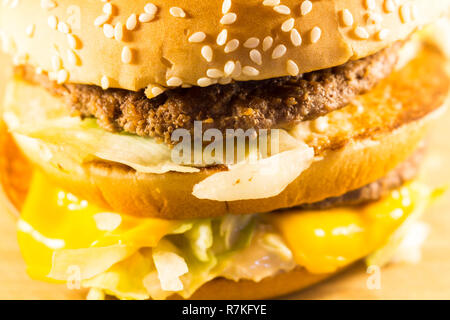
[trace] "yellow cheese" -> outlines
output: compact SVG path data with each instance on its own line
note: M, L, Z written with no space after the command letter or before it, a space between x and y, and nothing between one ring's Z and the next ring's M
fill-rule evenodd
M166 235L174 232L184 223L176 221L148 218L138 218L107 212L82 200L78 199L73 195L53 186L41 173L35 173L18 225L18 241L27 266L28 273L34 278L50 280L48 276L52 268L52 261L57 254L66 251L73 253L76 249L97 248L120 248L122 253L126 247L127 254L131 254L141 247L155 247L160 239ZM102 250L92 250L98 252Z
M317 211L289 211L282 213L269 215L268 219L275 225L282 235L288 246L292 251L297 264L303 266L311 273L331 273L368 255L386 244L393 233L416 209L421 210L431 197L429 189L420 184L413 183L393 192L382 200L363 206L348 207Z

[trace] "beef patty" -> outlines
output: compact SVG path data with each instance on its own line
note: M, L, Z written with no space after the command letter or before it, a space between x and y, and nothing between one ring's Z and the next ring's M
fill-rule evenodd
M69 84L59 85L43 74L37 74L32 67L16 67L16 74L26 80L43 86L53 94L64 98L74 114L83 117L95 117L101 127L111 131L124 131L142 136L157 137L170 144L172 132L178 128L193 130L195 121L203 121L203 129L216 128L223 132L227 129L258 129L287 128L302 121L311 120L347 105L356 96L368 91L392 72L398 59L398 51L403 43L397 43L392 46L366 58L348 62L341 66L312 72L293 77L284 77L259 81L235 82L225 85L214 85L204 88L196 87L171 89L152 99L147 98L144 91L134 92L121 89L104 89L93 85Z
M326 209L344 206L353 206L379 200L383 197L388 195L391 191L400 187L407 182L411 180L416 176L418 172L425 153L424 147L423 147L395 169L382 178L359 189L351 191L341 196L329 198L315 203L302 205L300 208L307 209Z

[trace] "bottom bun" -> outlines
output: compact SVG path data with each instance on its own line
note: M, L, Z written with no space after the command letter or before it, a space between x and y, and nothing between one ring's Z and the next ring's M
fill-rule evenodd
M292 271L281 273L275 276L266 278L258 282L247 280L234 281L221 278L215 279L205 284L194 293L190 298L192 300L250 300L269 299L289 294L304 289L320 282L336 274L337 273L319 274L311 274L303 268L299 267ZM169 299L183 299L178 296L173 296Z

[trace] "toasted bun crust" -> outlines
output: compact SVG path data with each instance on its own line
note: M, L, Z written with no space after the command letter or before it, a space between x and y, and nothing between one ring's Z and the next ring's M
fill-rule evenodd
M6 1L0 11L0 28L5 50L15 56L16 63L28 63L45 71L60 82L70 82L137 90L149 87L149 97L157 94L166 87L185 85L206 86L218 81L222 83L234 80L258 80L308 72L342 64L351 59L357 59L374 53L398 40L405 39L419 26L432 22L449 11L449 4L438 0L365 1L361 0L332 0L311 1L283 0L282 6L264 5L262 0L215 0L201 1L183 0L175 1L153 0L157 13L140 16L149 0L116 0L110 5L101 1L79 0L60 0L56 1ZM233 72L232 63L226 68L232 74L221 74L229 60L241 64ZM225 44L217 43L218 36L225 29L227 33ZM137 24L127 21L132 14L138 15ZM156 11L147 7L148 12Z
M266 278L258 282L247 280L242 280L237 282L221 278L217 278L205 284L196 291L189 299L196 300L251 300L268 299L283 296L304 289L320 282L336 274L335 273L327 274L311 274L303 268L299 267L289 272L284 272L272 277ZM180 299L180 297L175 296L171 299Z

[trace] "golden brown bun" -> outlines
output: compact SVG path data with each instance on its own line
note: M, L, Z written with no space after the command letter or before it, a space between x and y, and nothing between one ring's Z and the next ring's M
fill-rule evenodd
M0 11L0 27L5 49L14 56L17 63L28 63L49 72L51 76L58 77L55 71L66 70L58 74L61 81L117 87L130 90L137 90L157 85L163 87L178 86L177 81L167 82L172 77L180 78L182 83L188 85L208 85L211 80L201 78L216 76L207 73L208 69L223 70L227 61L239 61L242 67L249 66L258 70L259 74L243 73L220 77L238 80L256 80L285 76L298 72L302 73L342 64L351 59L357 59L374 53L398 40L405 39L420 26L434 21L449 11L449 2L438 0L397 0L392 7L387 4L391 1L336 0L314 1L284 0L281 4L290 8L290 14L282 14L274 10L274 6L263 6L263 0L232 0L228 14L236 14L236 23L221 25L223 0L194 1L190 0L169 1L153 0L158 9L153 20L145 23L138 22L136 28L130 32L125 26L128 18L134 13L138 15L143 13L148 0L118 0L113 2L112 14L108 16L105 29L94 25L95 20L104 14L102 10L105 2L86 0L58 0L56 8L42 8L43 1L7 1ZM291 39L291 32L282 32L282 24L290 18L294 19L294 28L299 31L302 39L301 45L295 47ZM218 45L216 40L221 30L228 30L227 43L235 39L239 41L239 47L234 51L225 53L225 45ZM203 32L207 37L200 43L193 43L188 40L197 32ZM122 63L122 52L126 46L131 50L131 63ZM210 46L213 58L208 63L201 53L204 46ZM274 39L273 46L263 51L263 41L268 35ZM244 45L249 38L259 38L259 44L255 49ZM174 17L172 5L184 9L185 17ZM281 49L274 49L283 44L288 51L281 58L273 59ZM289 59L293 61L298 69L291 63L290 72L287 67ZM123 30L117 33L117 40L112 27ZM259 50L251 55L255 58L250 60L250 51L254 49ZM343 11L351 13L345 20ZM320 40L312 41L320 32ZM346 26L344 21L353 22L351 26ZM308 3L312 3L312 9L308 11ZM54 30L51 25L55 26L55 16L58 23Z
M148 174L138 173L126 167L104 162L88 163L76 173L60 170L41 159L39 154L29 150L24 150L30 159L60 185L73 193L108 209L130 215L159 217L169 219L183 219L221 216L227 214L245 214L259 212L267 212L282 208L320 201L326 198L341 195L351 190L356 189L381 178L411 155L423 139L431 118L426 116L444 104L448 91L450 79L443 67L446 61L439 52L427 46L420 54L405 67L391 76L368 94L358 98L355 104L327 115L329 126L325 133L311 132L306 140L323 160L316 161L280 194L272 198L226 202L201 200L192 195L194 185L219 170L210 168L197 173L184 173ZM44 89L35 86L33 94L47 94ZM314 127L314 123L301 125Z
M259 282L247 280L243 280L236 282L222 278L218 278L206 283L195 292L189 299L196 300L250 300L269 299L289 294L304 289L320 282L336 274L335 273L327 274L311 274L303 268L299 267L289 272L284 272L272 277L266 278ZM172 297L172 299L181 299L178 297Z

